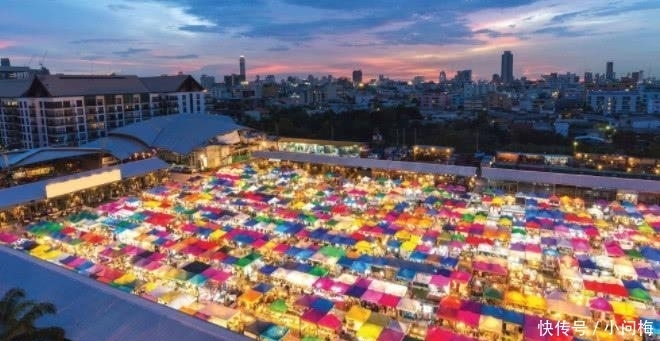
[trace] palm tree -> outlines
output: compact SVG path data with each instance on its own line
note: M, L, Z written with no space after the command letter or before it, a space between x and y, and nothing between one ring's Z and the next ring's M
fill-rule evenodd
M13 288L6 292L0 301L0 341L66 341L65 332L62 328L56 327L38 327L34 324L38 319L46 315L51 315L56 313L56 308L54 304L47 302L37 302L26 299L26 294L24 290L19 288Z

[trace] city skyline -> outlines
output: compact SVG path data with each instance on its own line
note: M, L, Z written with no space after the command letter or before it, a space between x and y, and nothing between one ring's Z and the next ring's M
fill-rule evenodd
M515 55L513 74L517 78L524 76L532 79L549 72L589 72L605 74L606 61L613 61L616 77L642 69L647 76L653 76L660 66L657 57L660 47L653 39L660 29L653 26L654 18L660 15L660 2L629 1L607 4L593 0L580 2L511 0L484 2L467 1L447 3L424 1L408 3L373 1L352 2L328 1L305 2L296 0L219 4L214 1L165 0L136 2L118 1L84 2L67 0L57 2L39 1L39 6L26 6L17 1L8 2L0 15L3 33L0 43L0 56L11 58L12 64L38 67L40 62L56 73L114 73L146 75L184 73L220 76L239 72L237 57L245 55L249 80L271 74L279 76L311 74L350 77L353 70L362 69L365 81L381 74L396 79L408 79L420 75L435 81L443 69L450 78L459 70L472 69L475 79L490 79L492 74L500 73L501 54L508 49Z

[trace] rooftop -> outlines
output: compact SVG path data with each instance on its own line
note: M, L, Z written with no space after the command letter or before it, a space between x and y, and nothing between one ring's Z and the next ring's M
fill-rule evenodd
M190 153L196 148L206 145L210 139L235 131L249 128L234 123L232 119L226 116L205 114L178 114L176 115L162 116L125 126L111 131L108 135L121 138L122 136L140 141L147 146L166 150L185 155Z

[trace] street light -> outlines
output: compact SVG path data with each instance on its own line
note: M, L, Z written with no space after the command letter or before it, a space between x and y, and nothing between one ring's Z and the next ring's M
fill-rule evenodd
M573 144L573 153L575 156L577 148L579 144L578 141L573 141L572 146Z

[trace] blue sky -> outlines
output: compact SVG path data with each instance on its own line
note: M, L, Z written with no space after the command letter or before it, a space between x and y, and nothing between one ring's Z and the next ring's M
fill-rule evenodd
M45 53L44 64L56 73L117 73L147 75L182 72L198 76L202 73L218 76L238 72L238 56L246 55L249 80L258 75L319 75L350 76L352 69L362 69L366 78L374 78L379 74L405 80L419 74L435 81L441 69L451 76L457 70L471 68L476 77L486 79L499 72L501 54L505 49L514 51L514 75L535 78L547 72L605 72L605 61L612 60L618 76L641 69L648 75L660 72L660 24L660 1L554 0L411 0L407 1L373 0L346 1L334 0L263 0L241 1L217 0L171 0L149 1L98 0L90 1L57 0L4 0L0 18L0 56L11 58L12 64L37 66Z

